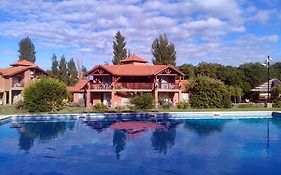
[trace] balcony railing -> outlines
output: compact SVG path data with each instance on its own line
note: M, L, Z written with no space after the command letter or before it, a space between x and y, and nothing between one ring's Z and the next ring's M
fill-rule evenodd
M179 84L177 83L159 83L159 87L158 85L159 89L167 89L167 90L171 89L171 90L175 89L179 89Z
M99 90L108 90L112 89L112 86L110 84L106 83L102 83L100 84L90 84L90 89Z
M16 88L14 87L24 87L24 83L22 83L16 82L18 83L14 83L13 82L12 87Z
M152 89L153 87L153 83L116 83L116 89L145 89L143 90Z

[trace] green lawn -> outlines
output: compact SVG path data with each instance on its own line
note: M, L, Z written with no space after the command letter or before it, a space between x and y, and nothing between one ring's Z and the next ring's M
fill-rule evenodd
M266 108L261 104L259 105L248 106L246 105L240 106L236 105L231 108L227 109L220 109L216 108L212 109L191 109L193 108L185 109L180 109L174 108L168 109L164 109L158 108L160 109L146 110L145 111L141 110L134 111L127 109L120 110L110 109L105 111L101 111L87 110L83 107L69 107L69 106L62 110L55 113L61 114L72 113L80 113L99 112L114 112L112 113L121 112L198 112L227 111L280 111L280 108ZM4 115L23 114L30 114L26 111L18 110L13 106L7 105L3 106L0 106L0 115Z

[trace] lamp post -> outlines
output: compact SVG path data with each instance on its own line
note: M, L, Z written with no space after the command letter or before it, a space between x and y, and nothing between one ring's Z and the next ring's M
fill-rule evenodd
M267 97L267 103L271 102L270 101L269 95L270 93L269 79L270 77L269 76L270 62L273 60L268 56L266 60L264 61L262 65L266 66L267 68L267 79L268 83L266 84L268 84L267 91L268 96Z

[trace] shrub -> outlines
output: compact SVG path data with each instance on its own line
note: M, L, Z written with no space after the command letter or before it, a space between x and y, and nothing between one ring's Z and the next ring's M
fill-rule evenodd
M154 99L152 95L147 93L142 93L144 94L141 94L137 96L130 98L130 103L133 104L136 109L152 109L154 106Z
M191 107L196 108L230 108L231 106L231 101L230 94L227 87L221 82L221 81L213 79L209 77L203 76L199 76L191 82L190 89L190 101Z
M279 95L280 97L281 91L281 86L276 86L272 89L271 96L271 100L274 101L277 99L278 99Z
M52 112L60 110L64 108L66 104L64 101L67 97L67 94L66 85L58 80L52 78L44 77L43 78L34 82L24 89L24 94L23 92L25 107L29 112Z
M93 107L95 111L99 112L103 112L107 110L108 109L107 106L102 103L98 103L93 106L95 107Z
M165 108L163 109L168 109L172 107L172 101L167 99L159 99L159 103L160 107Z
M236 105L238 109L239 108L260 108L264 107L264 104L259 104L251 103L248 103L244 104L240 104Z
M185 101L181 101L177 103L177 108L180 109L188 109L189 107L189 102Z
M18 100L20 101L17 101L14 105L17 111L18 110L23 110L25 107L25 102L22 100Z
M277 108L281 108L281 97L276 98L273 102L273 107Z

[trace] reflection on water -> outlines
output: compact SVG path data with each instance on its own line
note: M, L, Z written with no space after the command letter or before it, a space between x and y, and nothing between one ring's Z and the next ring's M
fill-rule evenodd
M45 143L52 139L64 134L64 133L67 129L72 130L74 127L75 122L44 122L40 123L25 123L13 124L12 128L13 127L15 127L19 132L19 148L27 152L30 150L33 145L35 139L36 139L40 142Z
M230 121L228 120L215 120L205 119L202 119L198 120L185 120L184 125L184 127L188 129L188 130L196 133L200 136L207 136L213 133L218 132L222 132L225 124Z
M114 129L113 140L113 145L115 148L116 158L119 159L120 159L120 152L124 150L126 145L126 135L122 130L118 129L116 129L115 131Z
M176 133L176 128L162 128L158 129L155 129L155 130L152 134L151 138L152 146L155 148L153 149L159 151L159 153L163 153L165 154L167 153L167 149L172 147L175 143Z
M159 174L163 175L172 174L182 175L187 174L210 174L214 175L221 174L280 174L278 167L281 162L281 152L280 148L281 142L281 121L264 119L232 120L186 120L160 119L158 117L147 120L132 120L117 118L103 120L87 121L81 120L61 122L8 123L0 126L0 170L1 174L81 174L86 175L95 174L138 175ZM26 151L33 154L25 154Z

